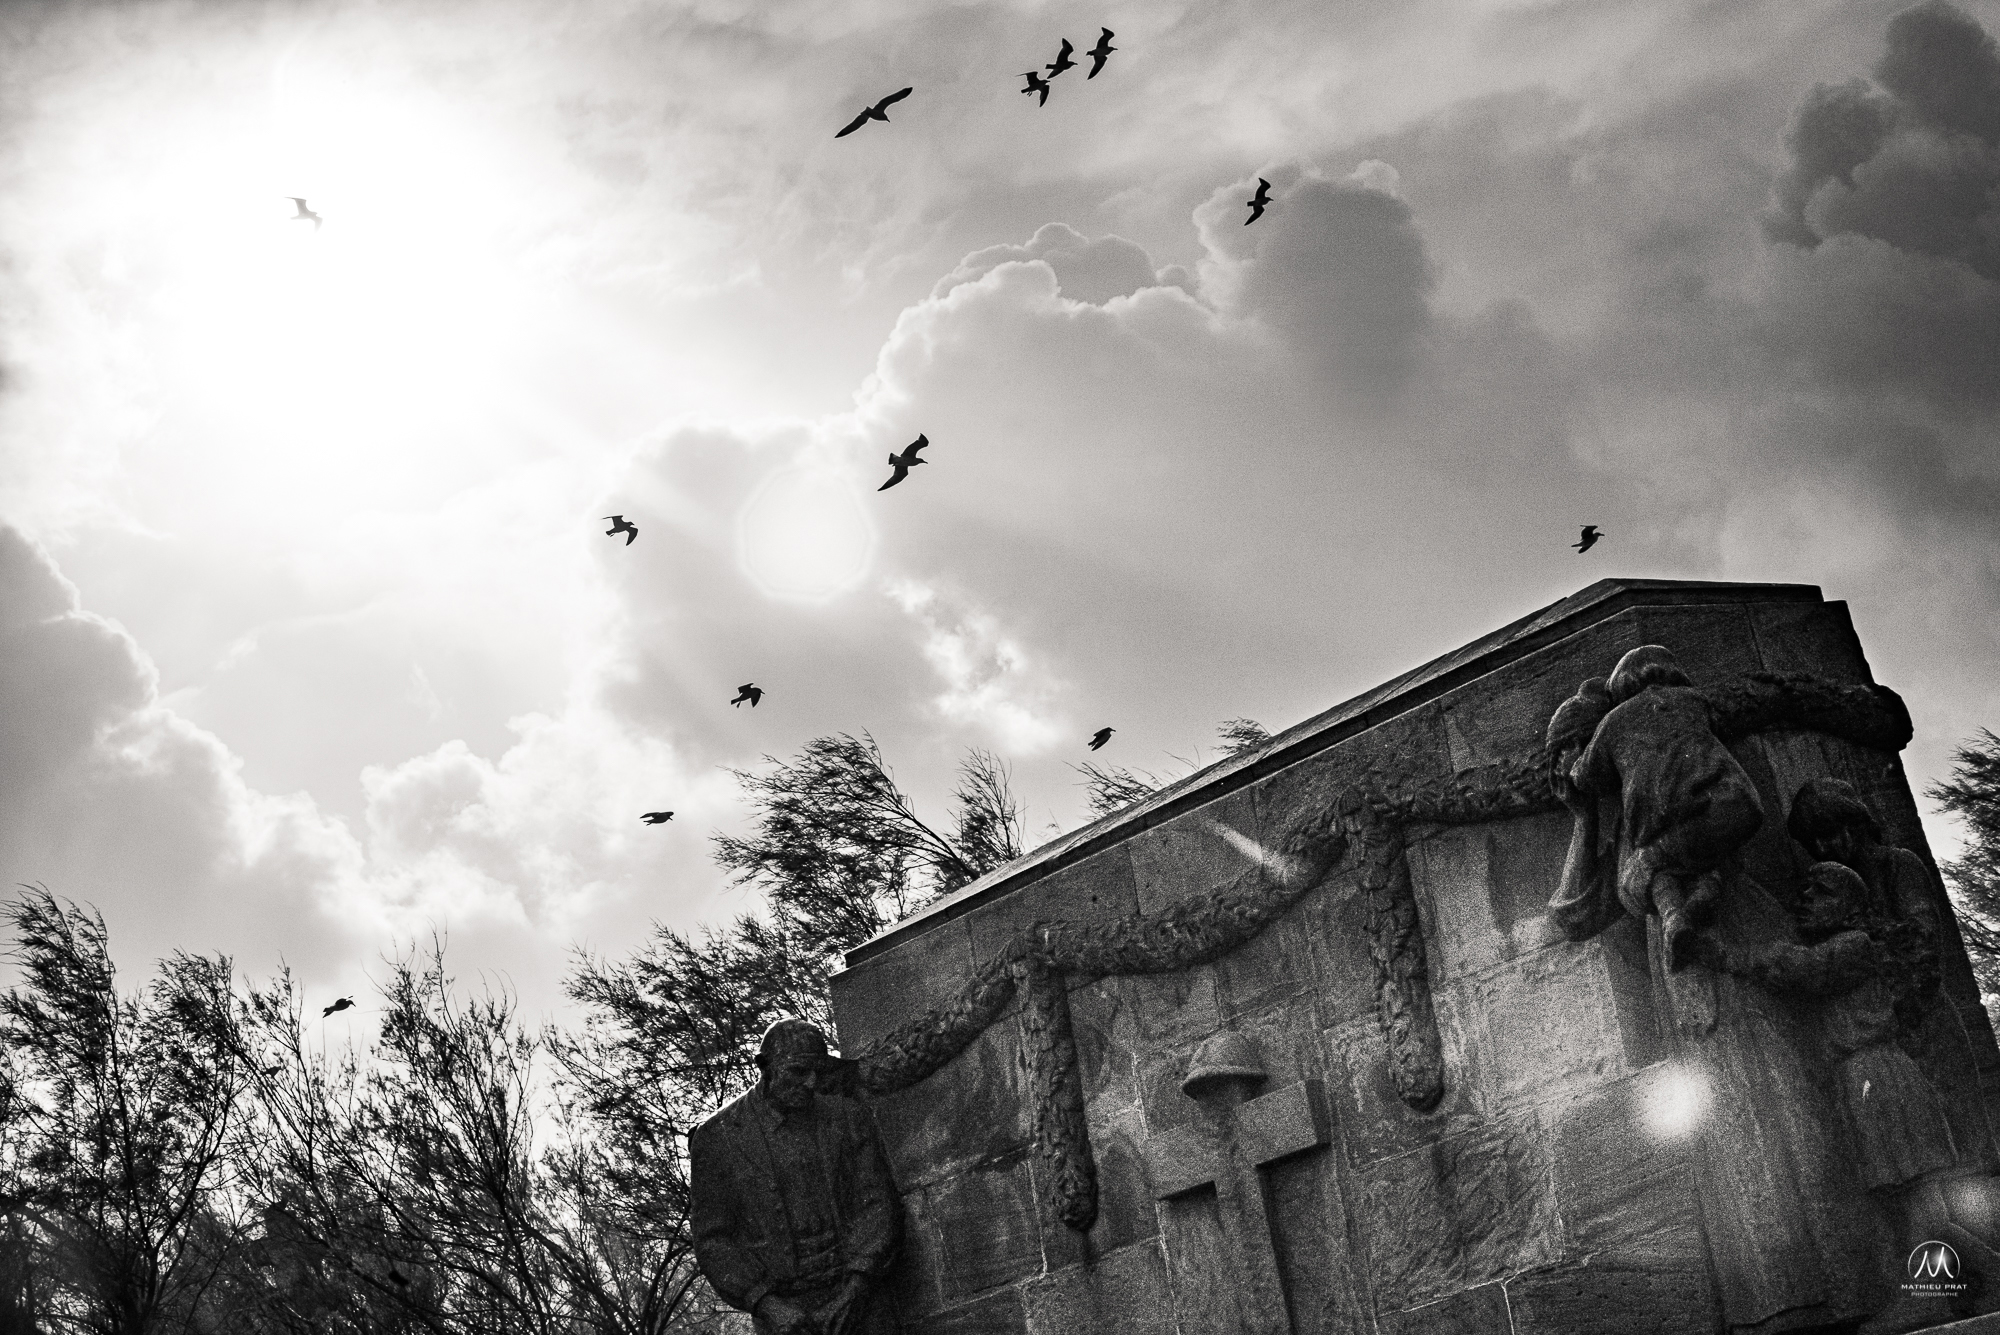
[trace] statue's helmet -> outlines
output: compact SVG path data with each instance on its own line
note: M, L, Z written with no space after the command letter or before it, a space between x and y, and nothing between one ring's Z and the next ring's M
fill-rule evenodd
M1692 686L1691 681L1668 649L1658 645L1642 645L1631 650L1621 657L1607 683L1611 697L1618 704L1630 699L1647 688L1655 686Z
M779 1059L797 1054L808 1055L823 1063L829 1056L829 1044L823 1032L809 1022L796 1018L784 1018L771 1025L762 1036L755 1061L759 1069L768 1069L771 1064Z
M1828 775L1806 781L1796 792L1787 819L1787 829L1794 840L1810 848L1822 845L1845 830L1864 830L1870 840L1880 840L1880 827L1874 816L1849 783Z
M1585 680L1578 686L1576 692L1559 706L1550 718L1545 739L1548 751L1555 753L1564 743L1583 744L1593 735L1598 724L1613 705L1605 678L1593 677Z

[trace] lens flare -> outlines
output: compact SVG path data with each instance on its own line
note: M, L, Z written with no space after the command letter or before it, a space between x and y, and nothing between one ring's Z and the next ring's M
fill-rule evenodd
M1676 1140L1691 1134L1700 1122L1707 1109L1710 1093L1706 1079L1697 1069L1671 1064L1658 1078L1646 1103L1646 1119L1650 1130L1661 1139Z
M849 480L830 470L793 466L770 475L747 502L737 521L738 558L744 571L768 597L820 602L856 586L869 569L875 542L874 526Z

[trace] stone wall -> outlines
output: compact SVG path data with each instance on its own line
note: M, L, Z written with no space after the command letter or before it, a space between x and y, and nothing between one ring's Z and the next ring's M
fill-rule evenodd
M1835 1161L1775 1165L1762 1183L1721 1182L1700 1148L1732 1114L1730 1088L1682 1117L1689 1044L1676 1039L1643 924L1631 919L1584 943L1566 942L1545 917L1570 837L1567 813L1547 810L1510 819L1407 829L1407 864L1444 1066L1444 1095L1425 1112L1406 1104L1391 1077L1364 901L1351 858L1249 942L1213 963L1170 974L1066 979L1099 1192L1095 1224L1080 1234L1055 1219L1035 1142L1035 1095L1016 1003L934 1076L873 1102L909 1212L909 1244L895 1284L908 1330L932 1332L1258 1332L1278 1329L1255 1277L1273 1275L1293 1330L1312 1333L1661 1332L1799 1328L1866 1310L1850 1261L1874 1246L1863 1202L1848 1234L1802 1240L1785 1297L1704 1239L1730 1236L1728 1193L1766 1188L1777 1222L1859 1199ZM1472 773L1534 752L1558 703L1637 644L1667 645L1699 686L1766 669L1866 684L1869 671L1845 610L1809 587L1604 581L1009 866L855 951L833 984L840 1043L852 1055L951 995L1036 920L1104 921L1159 912L1232 883L1329 794L1373 772L1422 778ZM1749 870L1775 886L1798 875L1781 814L1802 778L1828 772L1856 783L1895 842L1930 858L1896 757L1812 732L1757 734L1732 745L1773 814L1746 854ZM1250 1094L1289 1093L1291 1152L1233 1177L1185 1146L1216 1141L1213 1118L1180 1087L1197 1046L1224 1029L1246 1036L1266 1073ZM2000 1108L2000 1059L1955 935L1946 953L1946 1016L1961 1054L1935 1071L1974 1138ZM1826 1123L1825 1091L1808 1083L1767 1095L1797 1104L1786 1116Z

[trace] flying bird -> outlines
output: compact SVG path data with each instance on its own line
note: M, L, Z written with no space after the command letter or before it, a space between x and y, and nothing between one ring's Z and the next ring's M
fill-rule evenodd
M836 133L836 138L848 135L872 119L888 123L886 108L911 94L914 88L906 87L898 92L885 96L871 107L860 113L842 129Z
M288 197L295 203L297 211L290 220L294 221L309 220L313 222L316 232L320 227L323 221L321 216L307 207L307 202L303 197Z
M1605 536L1594 524L1583 526L1579 541L1570 545L1576 548L1580 555L1590 549L1601 537Z
M1104 66L1109 55L1118 48L1110 46L1110 40L1115 34L1109 28L1104 28L1098 44L1086 53L1093 58L1093 65L1086 78L1093 78Z
M638 531L635 525L620 515L602 517L612 521L612 527L605 531L607 536L614 536L621 532L626 533L625 545L630 545L636 538Z
M1041 76L1039 72L1032 70L1024 73L1024 77L1028 80L1027 86L1020 91L1025 94L1033 94L1039 92L1040 96L1038 105L1045 105L1050 91L1050 86Z
M333 1014L353 1007L354 1003L350 997L342 997L323 1009L323 1019Z
M730 702L734 708L746 700L755 708L764 691L753 684L747 683L739 687L739 694Z
M657 825L670 821L675 814L671 811L657 811L643 814L642 819L646 824Z
M910 468L928 462L916 456L918 452L928 445L927 435L920 433L919 437L904 449L900 454L892 453L888 456L888 462L894 470L892 476L878 490L885 490L904 480L908 476Z
M1076 65L1075 61L1071 59L1073 48L1071 41L1063 38L1057 61L1044 66L1050 78L1057 76Z
M1270 199L1269 195L1270 185L1268 181L1259 177L1259 188L1252 200L1248 202L1248 206L1253 210L1250 217L1245 222L1244 226L1254 222L1263 214Z
M1100 749L1107 743L1115 729L1111 727L1099 728L1089 742L1089 749L1095 750Z

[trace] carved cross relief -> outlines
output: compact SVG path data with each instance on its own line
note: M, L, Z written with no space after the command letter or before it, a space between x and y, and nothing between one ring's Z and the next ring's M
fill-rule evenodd
M1297 1330L1279 1261L1280 1221L1274 1217L1264 1176L1266 1167L1329 1142L1329 1120L1322 1082L1311 1078L1253 1098L1250 1093L1265 1077L1246 1038L1232 1030L1212 1037L1197 1051L1182 1089L1204 1106L1206 1122L1172 1127L1153 1137L1148 1144L1148 1165L1155 1198L1166 1200L1213 1185L1223 1230L1238 1279L1239 1304L1247 1332L1289 1332Z

